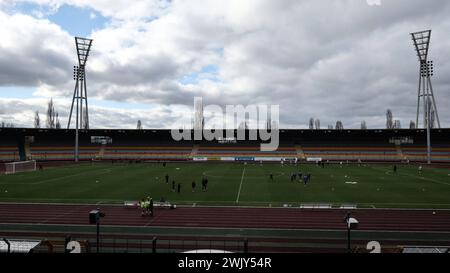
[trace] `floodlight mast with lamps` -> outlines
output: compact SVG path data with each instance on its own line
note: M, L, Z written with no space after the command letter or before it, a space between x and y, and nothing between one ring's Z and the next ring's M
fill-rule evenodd
M428 58L431 36L431 30L417 32L411 33L412 38L417 55L419 59L420 66L419 73L418 96L417 104L416 123L416 127L419 128L420 103L422 99L423 107L423 125L427 132L427 163L431 165L431 127L435 125L431 123L431 114L435 113L438 128L440 128L440 122L433 90L431 79L434 73L433 61L429 61Z
M75 37L75 43L77 52L78 60L78 66L74 66L74 71L73 77L75 81L75 86L73 94L73 98L70 112L68 122L67 129L70 128L73 111L74 106L76 106L75 115L75 127L76 131L75 144L75 161L77 162L79 159L79 142L78 144L79 129L89 129L89 119L88 102L87 95L86 72L85 70L87 61L90 51L93 40L85 38ZM83 113L83 104L86 107Z

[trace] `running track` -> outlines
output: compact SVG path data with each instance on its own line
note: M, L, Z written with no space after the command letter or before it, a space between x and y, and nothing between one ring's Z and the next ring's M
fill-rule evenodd
M237 208L215 207L181 207L173 210L169 209L155 208L155 217L142 217L138 208L126 208L121 206L93 205L59 205L37 204L0 204L0 224L46 224L69 225L89 225L88 212L93 209L99 208L107 215L102 221L102 225L117 226L137 226L190 228L194 227L211 228L247 228L270 229L319 229L340 230L345 229L344 218L348 210L326 209L271 208ZM450 210L437 210L434 215L431 210L397 210L375 209L352 210L352 216L358 219L360 223L358 230L399 231L450 232Z

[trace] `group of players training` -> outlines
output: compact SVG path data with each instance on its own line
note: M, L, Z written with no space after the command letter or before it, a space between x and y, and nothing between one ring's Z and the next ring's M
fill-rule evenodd
M300 172L296 173L292 173L290 177L290 181L293 182L297 180L297 176L299 182L303 181L304 184L307 185L307 183L311 181L311 174L304 174ZM273 172L269 174L269 178L272 182L274 179Z
M177 192L177 193L181 193L181 183L179 183L177 184L173 178L172 183L172 189L171 187L172 192L178 191ZM201 184L202 182L202 191L207 191L208 183L208 178L205 176L203 176L202 179ZM194 179L191 184L192 192L195 192L196 188L196 183ZM170 178L168 174L166 174L165 177L165 183L168 184L169 184L169 178ZM166 163L164 161L163 166L164 167L166 167Z
M173 178L172 183L172 190L174 193L176 189L177 193L181 193L181 183L178 183L177 186L175 181ZM203 175L201 183L202 185L202 191L207 191L208 183L208 178L204 176ZM192 192L195 192L196 188L196 183L194 179L191 184ZM168 174L165 175L165 180L166 184L169 184L169 178L170 178Z

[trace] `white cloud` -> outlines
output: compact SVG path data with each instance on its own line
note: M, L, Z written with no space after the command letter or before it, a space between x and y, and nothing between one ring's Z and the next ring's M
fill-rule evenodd
M90 98L145 103L164 109L175 109L173 105L191 105L194 96L203 95L205 103L224 104L241 104L272 103L280 105L281 123L286 127L305 127L309 117L321 118L323 126L342 119L345 127L358 128L361 120L366 119L369 128L384 127L384 112L390 107L405 127L415 116L417 63L409 36L410 31L433 28L431 55L435 58L436 70L434 84L442 124L450 126L450 110L446 107L450 102L448 93L450 66L446 60L449 54L450 40L446 35L450 30L450 4L446 0L422 1L403 0L381 1L338 1L288 0L284 1L240 0L139 1L73 0L34 0L43 6L58 7L64 3L93 9L100 14L112 18L112 22L90 34L94 41L87 72ZM23 85L37 87L36 96L65 98L70 102L73 85L71 68L75 63L75 52L72 36L47 20L18 14L10 15L0 11L0 20L3 26L2 35L8 38L0 40L0 61L8 65L0 67L0 85ZM201 75L192 84L180 84L183 77L196 74ZM217 68L217 76L202 72L203 68L211 65ZM148 118L150 126L161 126L162 122ZM157 114L160 119L171 121L170 114ZM132 116L136 114L127 110L121 110L120 114ZM127 122L113 122L119 128ZM90 120L105 121L98 115Z
M371 6L380 6L382 4L381 0L366 0L367 4Z
M0 39L0 79L0 85L9 85L38 86L44 83L54 86L64 83L71 74L71 61L75 59L71 49L71 43L74 39L58 26L46 20L39 20L22 14L8 15L0 11L0 25L2 25L2 39Z
M119 109L110 107L91 105L89 107L91 128L100 128L111 129L116 128L135 129L138 120L142 121L144 128L163 128L167 129L174 128L181 128L185 125L191 125L191 115L185 113L190 113L193 108L182 105L156 105L147 109ZM10 99L0 98L0 121L10 122L14 123L15 127L32 127L36 110L39 112L41 121L45 120L46 110L48 99L42 98L18 99ZM54 98L55 109L59 114L60 120L63 127L67 126L68 119L70 108L70 102L62 98Z

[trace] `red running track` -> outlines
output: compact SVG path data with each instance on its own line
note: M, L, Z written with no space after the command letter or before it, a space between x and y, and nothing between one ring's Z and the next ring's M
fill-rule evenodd
M0 204L0 223L45 224L89 225L88 212L98 207L107 215L102 221L102 225L133 226L171 227L200 227L223 228L298 229L345 229L344 218L348 210L326 209L271 208L238 208L216 207L180 207L176 209L155 209L155 217L142 217L138 208L126 208L121 206L71 205L22 204ZM431 231L450 232L450 210L438 210L435 215L429 210L397 210L375 209L352 210L352 216L360 221L359 230L405 231Z

